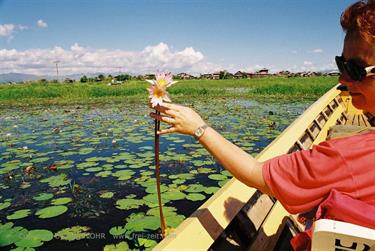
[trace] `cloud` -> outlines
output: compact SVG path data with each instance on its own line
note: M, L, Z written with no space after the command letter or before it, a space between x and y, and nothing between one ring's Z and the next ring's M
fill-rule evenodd
M323 53L324 51L324 50L320 48L315 48L317 49L314 49L310 52L315 53Z
M0 37L8 37L12 36L12 35L15 31L17 27L16 25L12 24L0 24Z
M37 27L42 28L47 28L48 27L47 23L40 19L40 20L37 21Z
M107 73L122 71L137 74L154 72L158 70L166 70L174 72L182 72L197 73L203 70L211 71L213 69L220 68L219 66L208 62L204 62L204 55L190 46L181 50L171 50L167 44L161 42L159 44L147 46L142 51L131 51L115 49L98 49L87 47L83 47L76 43L68 49L56 46L57 47L46 49L31 49L20 51L13 49L4 49L0 50L0 73L11 72L18 72L42 75L52 75L55 69L54 61L59 61L59 70L62 75L81 73L91 73L102 72Z
M22 31L28 29L28 27L27 26L12 24L0 24L0 37L3 37L8 39L9 42L12 38L13 40L14 34L18 31Z

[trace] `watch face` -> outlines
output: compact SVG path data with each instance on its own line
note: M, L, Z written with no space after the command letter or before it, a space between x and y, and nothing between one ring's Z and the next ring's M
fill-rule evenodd
M195 133L196 136L199 137L203 134L204 130L202 128L198 128Z

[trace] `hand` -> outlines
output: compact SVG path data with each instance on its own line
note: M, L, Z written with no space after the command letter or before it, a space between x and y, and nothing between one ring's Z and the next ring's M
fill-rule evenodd
M159 134L173 133L174 132L193 136L197 128L205 124L204 120L192 109L188 107L183 106L170 103L163 103L162 106L157 105L154 109L161 112L164 115L158 115L155 113L150 113L151 117L158 120L173 125L169 128L160 130L158 133Z

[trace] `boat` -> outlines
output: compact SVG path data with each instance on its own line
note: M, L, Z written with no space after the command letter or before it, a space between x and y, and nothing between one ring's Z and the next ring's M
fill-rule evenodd
M177 228L157 245L153 250L173 251L180 250L192 251L199 250L244 250L251 251L292 250L289 239L304 230L304 226L299 223L296 215L290 215L276 199L247 186L236 179L232 178L189 217L184 220ZM256 157L260 162L279 155L309 148L331 137L330 129L336 126L345 126L360 129L361 133L365 129L372 129L375 118L363 111L355 108L352 104L350 94L338 84L322 96L313 104ZM375 230L362 227L347 223L321 220L320 228L315 224L316 229L349 229L353 227L352 232L356 233L365 231L371 245L375 245ZM313 239L313 250L329 250L315 244ZM333 250L358 250L356 249L334 249L336 244L332 243Z

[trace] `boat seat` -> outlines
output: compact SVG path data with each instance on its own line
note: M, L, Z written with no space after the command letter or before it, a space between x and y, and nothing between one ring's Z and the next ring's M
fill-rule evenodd
M368 126L348 125L335 125L331 127L330 128L328 132L327 139L327 140L335 138L338 138L352 136L361 134L366 133L370 131L374 130L374 128Z
M344 222L331 220L327 219L322 219L315 222L313 226L312 241L312 251L353 251L351 250L360 251L371 251L375 250L375 229L368 228L353 224Z

